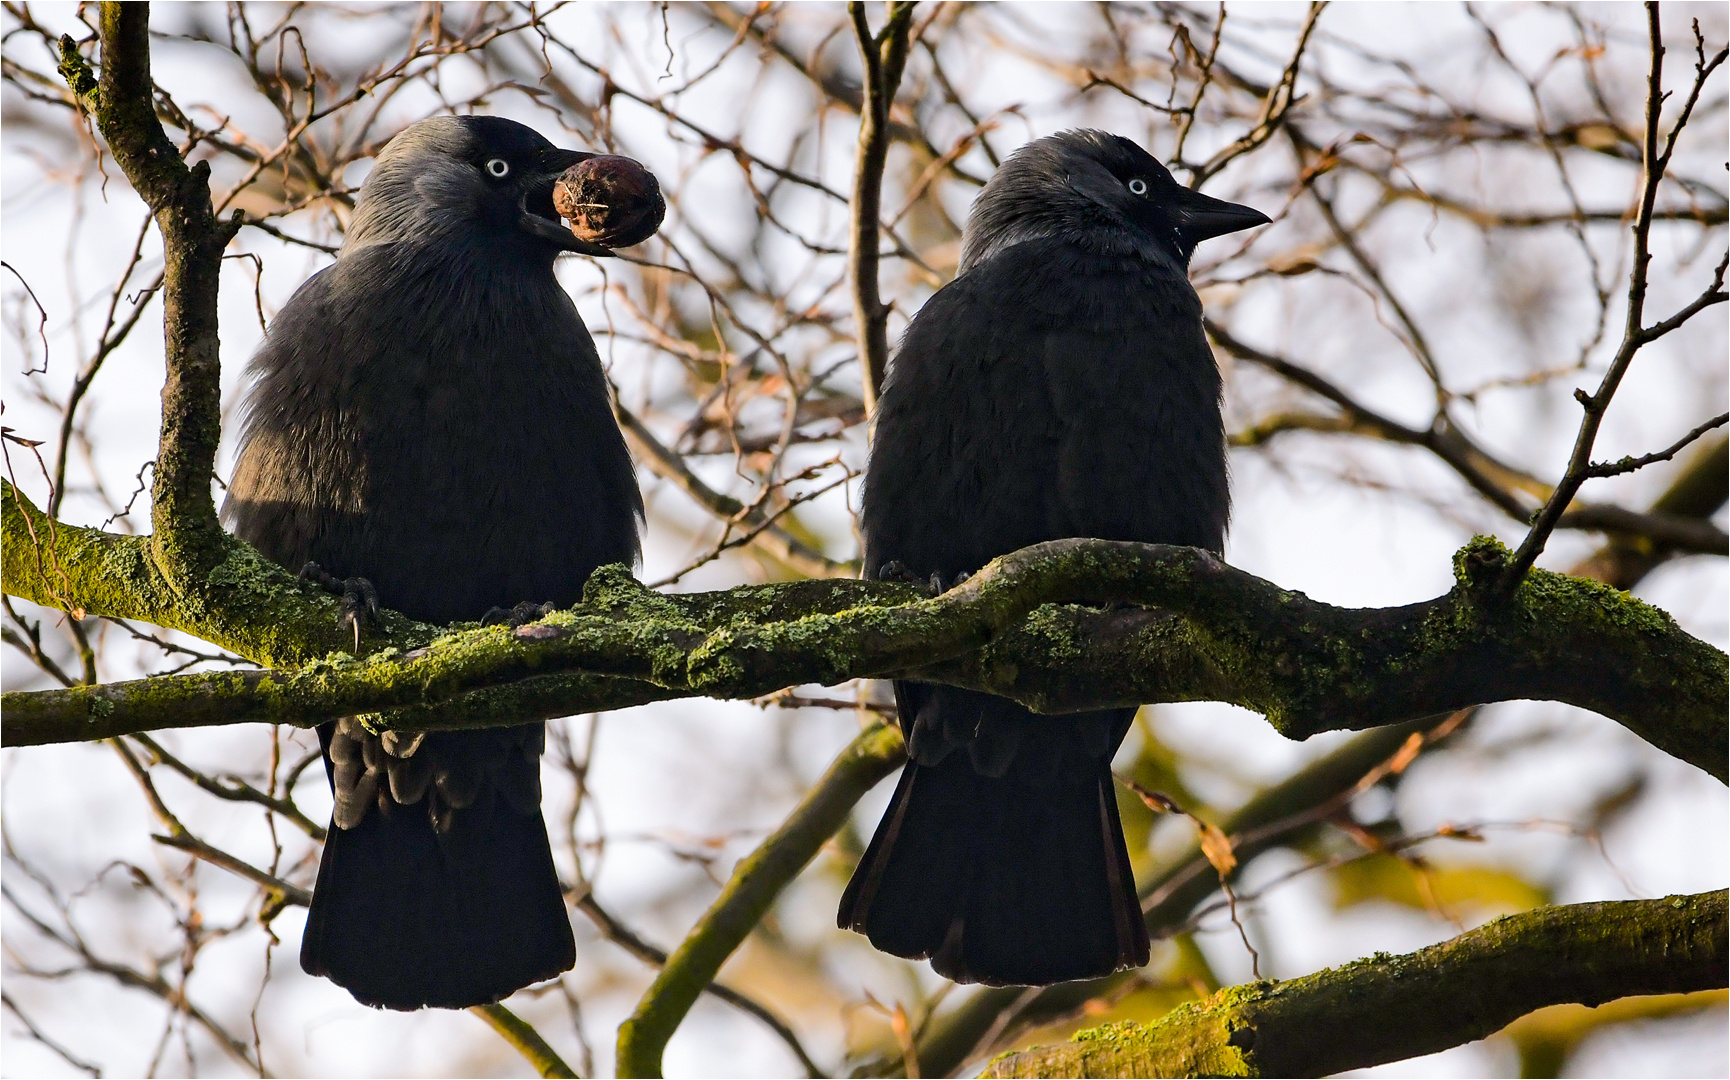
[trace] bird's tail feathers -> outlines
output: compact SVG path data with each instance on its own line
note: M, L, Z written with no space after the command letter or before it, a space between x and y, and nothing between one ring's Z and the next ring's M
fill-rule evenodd
M841 900L838 924L866 934L877 949L912 959L929 958L937 972L953 980L998 985L1040 985L1102 976L1148 962L1149 948L1107 765L1102 761L1090 776L1034 785L1012 775L992 778L975 772L966 754L954 753L931 765L907 764L889 808Z
M436 832L423 803L372 810L354 828L330 828L302 941L301 965L309 974L327 976L364 1004L388 1009L463 1008L497 1001L527 985L557 976L575 963L575 945L540 811L525 814L491 792L453 819L445 832Z

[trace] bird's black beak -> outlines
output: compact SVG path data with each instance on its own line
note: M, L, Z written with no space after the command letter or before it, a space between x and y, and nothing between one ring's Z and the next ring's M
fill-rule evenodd
M1271 223L1271 219L1254 208L1221 200L1190 189L1180 189L1172 214L1176 228L1186 245L1191 248L1202 241L1246 229Z
M574 165L597 156L595 153L554 148L543 153L544 171L550 175L555 177Z
M525 190L519 202L519 226L522 230L563 250L595 257L611 257L615 253L610 249L578 238L563 223L552 202L552 191L561 174L573 165L597 156L592 153L554 148L541 154L541 172Z

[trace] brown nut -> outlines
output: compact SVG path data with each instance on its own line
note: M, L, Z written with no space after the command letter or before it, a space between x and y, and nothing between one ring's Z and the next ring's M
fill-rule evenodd
M664 219L665 205L656 177L637 161L621 156L602 155L584 160L565 170L554 187L553 200L556 211L570 223L571 232L578 238L610 249L638 244L653 235Z

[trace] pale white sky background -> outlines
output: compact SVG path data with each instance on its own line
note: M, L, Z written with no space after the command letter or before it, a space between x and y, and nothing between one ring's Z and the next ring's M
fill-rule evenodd
M1397 812L1414 831L1445 821L1577 821L1601 793L1643 772L1647 791L1603 838L1606 860L1555 829L1508 829L1462 855L1546 881L1562 903L1722 888L1730 855L1725 786L1649 747L1607 719L1550 703L1515 703L1494 707L1461 751L1424 760L1401 790ZM703 873L668 847L724 836L722 875L772 827L803 790L782 770L757 778L789 727L793 775L808 783L858 728L849 713L761 710L749 704L683 700L612 714L603 721L582 830L612 837L596 879L599 900L657 943L675 943L713 895L712 886L663 899ZM1459 482L1421 454L1373 447L1344 462L1334 441L1295 442L1275 466L1251 453L1233 457L1236 508L1227 559L1242 568L1330 603L1383 607L1430 598L1450 585L1450 554L1477 530L1517 543L1520 530L1482 504L1458 497ZM1456 387L1523 368L1537 348L1566 363L1587 332L1578 301L1553 306L1532 339L1488 308L1512 290L1576 290L1579 283L1546 279L1572 249L1560 230L1499 252L1476 230L1415 205L1391 211L1370 235L1394 286L1419 316ZM103 297L143 218L140 203L119 179L75 202L33 139L0 144L4 255L48 309L49 371L28 377L63 389L103 315L73 297ZM266 1062L281 1075L461 1075L480 1064L522 1071L522 1062L495 1056L472 1016L376 1014L298 970L299 910L280 916L264 1016ZM138 790L106 747L70 746L4 752L4 826L18 851L69 889L165 861ZM1210 289L1210 309L1229 304L1238 336L1295 354L1393 417L1424 424L1433 400L1427 379L1373 317L1312 304L1297 288ZM1318 55L1337 79L1385 81L1339 44L1356 40L1402 56L1470 98L1524 117L1525 91L1484 60L1473 27L1455 5L1338 4L1327 13ZM1326 880L1312 874L1274 892L1252 924L1266 973L1287 978L1375 951L1410 951L1456 931L1414 910L1374 904L1336 911ZM1725 406L1726 332L1722 307L1643 354L1610 413L1597 458L1649 452ZM7 984L39 1026L118 1076L144 1069L161 1029L161 1005L97 978ZM91 467L123 502L155 448L162 369L158 308L103 372L88 406L101 438L94 463L73 462L80 484ZM1157 730L1199 760L1232 760L1237 775L1272 782L1343 736L1288 743L1253 714L1224 705L1159 707ZM1574 1060L1580 1075L1726 1075L1729 1048L1721 1009L1692 1020L1617 1030ZM1000 150L1077 122L1067 86L1006 47L968 58L966 95L978 112L1024 103L994 138ZM752 1020L705 1000L668 1048L668 1076L780 1076L793 1066L782 1045ZM1559 474L1578 419L1564 380L1539 408L1526 396L1489 394L1459 416L1489 446L1545 477ZM777 159L809 92L786 70L757 91L743 120L736 104L755 61L681 102L687 113ZM1726 646L1726 560L1694 557L1660 568L1638 590L1700 638ZM196 1001L243 1031L266 958L256 929L208 949L192 984ZM628 404L678 372L629 342L608 342L597 264L572 258L560 268ZM161 905L120 888L101 888L80 909L80 926L99 947L132 957L167 930ZM1695 294L1722 252L1722 229L1701 247L1680 229L1658 229L1652 312L1666 313ZM225 264L222 313L225 399L232 402L260 333L250 264ZM680 568L702 545L668 525L704 523L682 496L640 473L652 512L642 574L651 581ZM1497 193L1503 206L1560 207L1551 175L1511 173L1494 159L1431 164L1427 180ZM159 78L183 100L220 101L241 76L207 47L164 40L154 56ZM187 786L163 780L163 791L210 842L267 861L267 840L253 810L197 799ZM617 19L625 40L595 47L636 85L652 85L666 59L658 6L642 4ZM619 977L584 989L584 1025L607 1073L614 1030L647 982L644 971L608 956ZM246 230L234 247L264 255L260 300L268 317L325 258ZM666 122L619 100L613 128L663 178L692 168L693 150L665 138ZM1374 1071L1385 1076L1496 1076L1515 1066L1510 1048L1493 1040ZM1484 8L1529 71L1563 45L1560 23L1537 8ZM257 730L179 732L163 741L195 762L231 767L261 754ZM835 977L888 1001L906 994L900 974L853 938L831 953ZM807 878L784 905L783 932L803 940L832 936L836 884ZM22 345L4 341L5 424L51 441L58 423L26 394ZM750 209L727 171L702 165L688 181L685 206L703 206L711 233ZM825 1064L836 1062L843 1018L802 1013L797 984L768 995ZM1232 5L1268 50L1259 67L1277 72L1300 10L1287 5ZM6 1019L0 1033L5 1075L77 1075ZM253 890L207 867L197 875L207 921L244 920ZM1586 204L1626 205L1632 172L1583 162L1571 174ZM1641 10L1630 3L1591 10L1634 45L1611 54L1620 79L1640 77ZM1122 101L1097 104L1088 122L1169 146L1163 122ZM700 70L726 41L674 13L675 72ZM1249 961L1228 922L1217 921L1201 941L1224 980L1248 979ZM855 128L837 118L828 127L819 170L832 186L847 188ZM789 242L770 272L823 292L836 268ZM1061 40L1080 8L1023 7L1024 45ZM840 558L854 553L842 492L808 514ZM1253 159L1208 188L1275 211L1284 192L1257 190ZM1268 392L1260 375L1228 369L1228 413L1241 424ZM1588 492L1643 507L1671 475L1660 468ZM157 657L110 634L102 677L132 678ZM1724 112L1686 160L1694 175L1721 179ZM1676 6L1665 18L1680 47L1687 17L1699 17L1710 41L1725 36L1723 5ZM687 577L680 589L717 588L743 581L747 564L726 558ZM503 95L496 106L565 145L578 145L547 113ZM1594 548L1598 537L1558 534L1541 564L1561 569ZM513 1001L566 1051L562 1004ZM841 236L844 214L811 198L801 218L810 235ZM1241 783L1198 769L1193 785L1225 805L1248 794ZM1453 509L1348 483L1343 471L1435 495ZM717 487L740 489L729 458L711 458L701 471ZM608 951L578 916L579 969ZM94 525L108 515L75 491L65 517ZM435 110L431 99L406 95L392 105L399 123ZM1292 867L1289 856L1252 865L1244 891ZM370 48L364 21L349 38L317 38L316 50ZM1627 252L1614 227L1598 227L1593 242L1608 261ZM208 1045L197 1050L201 1070L225 1076L238 1066ZM923 295L889 269L884 287L912 309ZM1538 754L1519 752L1523 738L1550 727L1566 733ZM19 485L40 501L44 486L12 447ZM36 4L37 18L71 26L71 4ZM299 789L314 818L328 812L322 782ZM597 27L606 11L580 5L556 17ZM6 686L37 685L8 649ZM1254 246L1217 276L1233 278L1257 267ZM473 72L447 67L446 93L459 98ZM569 797L562 777L548 770L549 806ZM888 792L880 789L859 812L868 830ZM1197 264L1226 257L1236 239L1206 246ZM1191 154L1228 137L1198 128ZM185 15L159 4L159 27ZM236 108L256 107L256 97L235 91ZM270 130L265 115L235 121ZM1461 853L1433 847L1439 864Z

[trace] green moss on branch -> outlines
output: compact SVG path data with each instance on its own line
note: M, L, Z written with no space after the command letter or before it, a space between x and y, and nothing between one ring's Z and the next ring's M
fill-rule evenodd
M1181 700L1224 700L1261 712L1287 737L1304 738L1321 731L1377 727L1482 703L1522 698L1562 701L1612 717L1649 742L1725 779L1725 653L1681 631L1665 613L1623 592L1582 578L1534 569L1514 597L1499 603L1485 587L1509 556L1501 544L1479 538L1457 555L1455 589L1431 601L1388 609L1350 609L1321 604L1193 553L1184 568L1151 547L1132 554L1089 541L1099 582L1143 608L1102 612L1073 606L1047 608L1009 625L983 648L921 671L922 677L1003 693L1044 712ZM1111 572L1102 564L1127 555Z
M1623 996L1713 989L1726 986L1726 892L1658 899L1547 907L1494 921L1447 942L1406 955L1373 957L1294 980L1237 986L1177 1009L1152 1025L1118 1024L1080 1032L1071 1043L1005 1055L986 1069L986 1077L1058 1077L1321 1076L1432 1053L1486 1036L1536 1008L1563 1003L1597 1004Z
M563 1061L535 1029L502 1005L495 1004L472 1007L469 1011L491 1026L502 1038L522 1055L541 1078L576 1078L579 1074Z
M222 558L199 577L175 579L162 569L152 538L114 534L54 521L7 481L0 479L0 585L6 593L55 609L134 619L190 634L267 666L292 667L354 649L351 633L339 625L341 602L316 587L303 583L238 539L223 534ZM433 640L444 630L386 612L380 626L368 632L364 644L373 648L409 649ZM114 684L105 694L124 701L130 684ZM31 708L25 698L8 699L8 707ZM138 706L159 702L154 691L140 698ZM246 694L243 684L227 684L229 694ZM207 692L214 699L226 696L219 686ZM135 706L126 700L121 714ZM188 694L199 692L181 683Z
M89 688L6 695L7 745L94 738L154 728L254 721L309 725L340 714L383 713L381 723L400 728L483 726L683 696L753 698L788 686L909 675L1004 694L1044 712L1197 699L1228 701L1261 711L1281 732L1296 739L1324 730L1383 726L1486 701L1533 697L1567 702L1611 716L1662 749L1725 778L1726 656L1682 631L1660 610L1595 582L1536 570L1506 603L1484 589L1507 556L1493 541L1475 541L1460 553L1456 588L1433 601L1391 609L1342 609L1285 591L1196 549L1091 540L1059 540L1011 553L940 597L925 597L906 585L848 580L805 581L694 594L654 594L618 566L598 569L577 608L555 613L531 634L484 627L444 632L393 617L367 643L380 650L362 660L305 661L343 648L332 599L311 592L231 538L223 562L184 592L170 587L142 542L53 523L5 487L5 590L38 602L146 620L192 633L262 662L303 664L265 672L196 674Z

